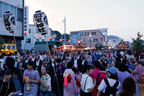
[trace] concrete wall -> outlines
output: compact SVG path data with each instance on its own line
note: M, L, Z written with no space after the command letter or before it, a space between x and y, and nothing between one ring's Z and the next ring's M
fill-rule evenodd
M10 5L12 5L16 7L21 8L23 9L23 5L22 7L23 4L23 0L0 0L1 1ZM23 37L23 24L22 26L23 22L16 21L16 28L15 32L14 32L16 37ZM3 22L3 18L1 16L0 18L0 35L3 35L12 36L11 32L10 34L9 31L7 31ZM17 13L17 11L15 12ZM17 15L18 15L19 14L17 14Z
M70 39L72 41L72 33L81 33L81 34L84 34L81 36L81 39L82 41L81 44L86 44L87 45L87 47L90 47L90 45L91 45L91 47L96 45L96 44L101 44L104 45L104 40L105 40L105 38L104 35L99 30L82 30L82 31L81 30L80 31L73 31L70 33ZM94 42L93 39L98 39L98 42ZM89 35L88 35L87 36L85 35L86 32L89 32ZM92 32L96 32L96 35L92 35ZM89 35L91 35L91 42L90 42L90 36ZM72 42L71 43L72 44ZM91 43L91 44L90 44Z

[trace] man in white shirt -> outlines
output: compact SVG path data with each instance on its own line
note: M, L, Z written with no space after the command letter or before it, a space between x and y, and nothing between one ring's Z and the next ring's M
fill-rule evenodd
M82 94L80 95L85 96L92 96L91 93L93 89L96 84L96 80L92 81L94 80L89 76L92 72L93 71L91 66L90 65L86 65L88 66L84 67L84 70L85 72L82 76L80 84L81 84Z

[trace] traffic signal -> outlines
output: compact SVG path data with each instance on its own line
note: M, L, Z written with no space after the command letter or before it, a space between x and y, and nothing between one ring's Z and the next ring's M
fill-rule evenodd
M34 23L37 28L37 30L41 33L43 34L41 35L45 35L48 31L48 22L47 17L45 13L40 11L39 9L38 12L37 10L33 16L33 19Z
M4 15L3 13L3 18L4 24L7 30L11 33L13 33L16 27L15 18L13 13L10 13L10 11L7 12L6 11Z

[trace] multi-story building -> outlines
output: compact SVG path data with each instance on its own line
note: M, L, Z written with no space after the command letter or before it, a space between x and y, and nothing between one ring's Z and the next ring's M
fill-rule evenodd
M38 42L45 42L45 37L39 33L35 26L36 25L30 24L28 28L29 28L27 33L24 34L24 40L20 43L22 43L22 49L25 50L30 50L35 49L35 43ZM53 33L49 27L48 33L47 31L46 37L47 41L55 41L56 36L57 35Z
M108 38L108 46L113 47L111 48L118 47L118 45L121 40L121 38L117 36L111 35L109 35Z
M24 0L0 0L0 37L1 35L4 40L4 44L5 43L11 44L14 43L13 36L13 34L6 30L3 20L3 15L6 11L10 11L11 12L15 15L16 23L16 28L14 32L16 38L17 48L19 51L21 47L21 41L23 38L23 32L24 34L23 28L24 28L23 24L23 20L24 16L23 18L24 14L23 16L24 12L23 13L24 9Z
M106 32L106 35L102 33L102 30L98 29L90 30L86 30L72 31L70 33L70 41L74 41L72 39L76 38L72 36L75 36L72 34L78 34L79 32L79 36L81 43L82 44L86 44L87 47L93 47L97 44L100 44L104 46L107 46L107 40L106 39L108 38L106 38L108 31L107 27L105 31L104 29L106 28L102 29ZM73 44L73 42L70 43ZM76 37L78 37L77 35Z

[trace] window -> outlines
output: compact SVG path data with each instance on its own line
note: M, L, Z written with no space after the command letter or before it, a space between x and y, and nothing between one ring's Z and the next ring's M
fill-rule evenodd
M3 3L3 14L8 11L9 11L9 5L5 3Z
M92 35L96 35L96 32L92 32Z
M116 40L113 40L113 42L116 42Z
M81 33L81 36L83 36L83 33Z
M43 42L46 40L42 39Z
M82 40L85 41L85 39Z
M18 21L22 22L23 20L23 10L19 8L17 8L17 21Z
M85 36L88 36L89 34L89 32L85 32Z
M31 33L31 29L29 29L29 33Z
M2 2L0 2L0 17L2 17Z
M16 7L12 6L10 6L10 10L15 16L16 18Z
M26 43L31 43L31 39L29 38L27 38L26 41Z
M93 39L93 42L98 42L98 39Z

